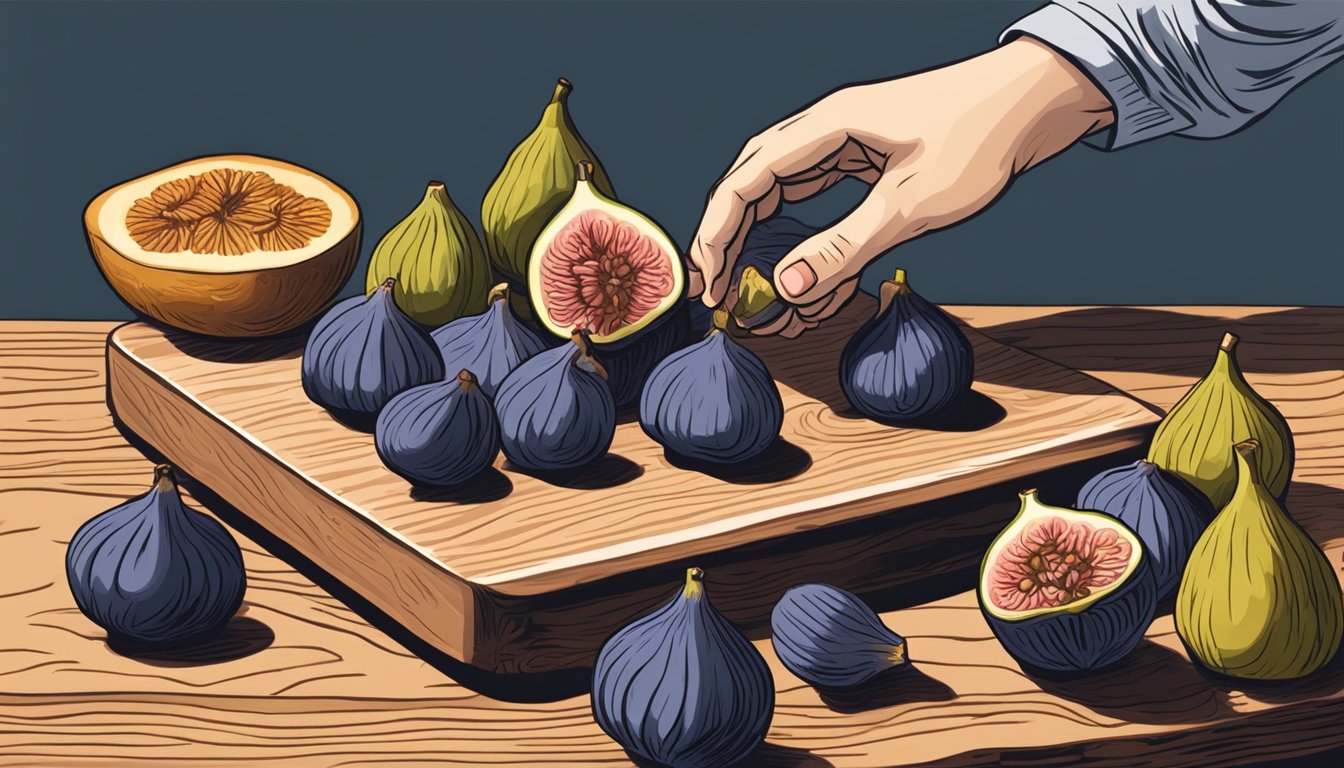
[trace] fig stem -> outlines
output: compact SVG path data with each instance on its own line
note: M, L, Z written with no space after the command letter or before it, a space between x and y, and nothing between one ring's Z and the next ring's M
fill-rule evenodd
M446 188L444 182L436 180L432 180L428 182L427 187L428 190L442 190Z
M1240 338L1232 332L1226 332L1223 337L1220 343L1220 350L1231 353L1238 343Z
M897 268L891 281L899 284L903 284L907 282L906 271L904 268Z
M592 163L586 160L577 162L577 167L576 180L586 182L591 180L594 167Z
M493 286L488 295L488 303L492 304L500 300L508 300L509 284L506 282Z
M162 491L170 489L176 485L173 476L173 467L169 464L157 464L154 469L154 487L158 490Z
M380 289L387 293L391 293L396 283L396 277L389 277L381 284Z
M468 391L477 386L477 379L469 370L463 369L456 376L456 380L459 384L460 389Z
M556 103L564 101L568 94L572 89L572 83L563 77L560 77L554 90L551 102Z
M728 321L730 313L727 308L720 306L713 311L711 332L716 331L723 332L727 330Z
M703 593L703 589L704 571L698 567L692 567L687 570L685 584L683 593L686 598L699 598Z

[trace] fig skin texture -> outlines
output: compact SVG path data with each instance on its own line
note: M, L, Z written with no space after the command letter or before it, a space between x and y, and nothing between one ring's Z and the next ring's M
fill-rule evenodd
M435 330L431 334L440 351L446 371L469 369L477 378L481 390L492 399L505 377L523 361L540 353L551 347L541 335L517 318L510 306L507 284L499 284L490 292L488 308L481 314L458 319Z
M387 467L414 484L426 486L455 486L471 480L492 464L500 449L499 427L493 405L470 371L462 370L455 378L416 387L395 396L379 414L375 430L375 447L380 458Z
M181 648L216 635L238 611L246 588L242 554L232 535L218 521L183 505L169 465L161 465L155 468L155 481L149 492L92 518L75 533L67 550L66 569L70 588L80 612L107 631L109 643L115 647L167 649Z
M971 344L949 315L914 292L906 280L904 270L898 269L893 280L883 283L880 292L880 306L876 316L861 327L843 351L840 366L840 381L846 397L853 407L869 418L880 422L903 423L934 416L970 390L974 376L974 358Z
M772 644L782 663L797 676L812 685L832 689L843 689L858 685L886 670L909 663L906 640L884 625L874 611L856 596L844 590L826 584L808 584L790 588L774 607L771 618Z
M469 315L479 314L486 308L484 298L492 282L490 267L480 240L473 226L453 203L441 181L430 181L420 203L404 218L385 234L373 251L366 275L366 292L371 292L389 278L395 278L394 298L405 313L419 324L433 328Z
M683 300L648 327L633 336L611 344L593 345L595 355L608 372L608 383L618 409L625 408L638 402L644 385L655 366L670 354L686 346L689 336L689 302Z
M1158 597L1163 598L1175 593L1191 551L1199 537L1214 515L1214 510L1206 497L1189 483L1149 462L1141 460L1132 464L1103 471L1087 482L1079 492L1076 509L1098 511L1116 517L1138 533L1152 562Z
M1021 508L1016 518L996 538L983 559L977 589L978 602L991 630L1008 653L1030 671L1070 675L1099 670L1121 660L1133 650L1153 621L1157 604L1156 582L1140 537L1119 520L1100 513L1052 507L1040 502L1034 489L1021 493ZM1020 609L1003 606L1012 597L1024 602Z
M575 187L577 162L584 161L592 164L592 183L606 197L614 199L615 193L607 175L596 155L579 134L569 115L567 102L572 86L570 81L560 78L536 128L515 147L484 197L481 215L485 245L495 273L506 280L519 292L526 295L525 277L532 248L542 230L569 199Z
M315 326L305 347L301 371L303 390L309 398L346 423L361 429L373 430L375 416L393 396L411 387L440 380L444 377L443 362L430 334L403 313L392 298L394 280L390 278L368 296L353 297L338 303Z
M706 338L665 358L650 374L640 398L640 423L645 432L672 454L707 462L738 463L757 457L776 440L783 422L783 405L776 385L763 361L724 332L728 312L719 309L714 328Z
M1260 443L1255 455L1266 487L1281 502L1285 499L1294 463L1294 442L1286 421L1276 408L1254 391L1246 380L1236 359L1237 335L1228 332L1222 340L1211 369L1167 414L1160 423L1150 445L1148 460L1188 481L1203 492L1219 511L1228 503L1238 483L1233 445L1252 438Z
M509 461L524 469L543 472L577 469L592 463L606 454L614 437L616 422L616 408L606 381L606 372L592 356L591 346L581 334L575 334L570 343L541 353L522 363L503 381L498 390L495 405L500 424L502 448Z
M1292 519L1262 479L1256 441L1245 441L1234 447L1237 482L1231 498L1196 543L1180 583L1174 614L1177 632L1193 659L1212 671L1232 677L1255 680L1289 680L1309 676L1329 664L1338 651L1344 631L1344 598L1335 568L1311 537Z
M711 605L703 585L704 573L697 567L688 570L685 587L666 605L620 630L605 643L595 664L591 698L596 723L640 764L673 768L723 768L742 764L764 741L774 710L774 683L766 662L752 644Z

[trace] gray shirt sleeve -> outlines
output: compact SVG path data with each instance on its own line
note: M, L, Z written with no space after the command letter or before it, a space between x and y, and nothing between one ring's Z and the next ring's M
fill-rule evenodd
M1117 112L1112 129L1087 140L1106 149L1115 149L1173 133L1189 137L1208 138L1232 134L1272 109L1290 90L1344 55L1344 0L1056 0L1011 25L1001 36L1001 42L1024 33L1049 45L1082 69L1108 96Z

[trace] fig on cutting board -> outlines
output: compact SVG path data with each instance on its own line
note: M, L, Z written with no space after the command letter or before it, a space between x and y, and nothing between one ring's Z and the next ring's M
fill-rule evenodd
M498 284L489 292L488 308L481 314L458 319L435 330L431 334L441 353L446 371L467 369L476 375L481 391L493 399L504 378L523 361L552 347L545 339L515 315L508 300L508 284Z
M536 128L516 146L485 195L481 215L486 248L496 274L510 282L515 289L526 293L525 282L528 260L539 233L571 196L575 186L575 165L582 160L591 164L591 182L606 198L615 198L612 186L596 155L579 134L570 117L567 102L573 85L562 77L558 82Z
M840 381L846 398L859 412L876 421L903 423L934 416L970 390L974 375L974 359L972 345L948 314L913 291L908 283L904 269L897 269L894 278L881 284L878 313L857 331L842 353L840 365Z
M345 190L315 172L284 161L249 155L218 155L184 162L109 188L90 202L83 215L91 254L111 288L137 313L185 331L228 338L266 336L292 330L314 318L343 287L358 257L361 226L359 207Z
M430 486L455 486L470 480L490 466L500 449L499 427L493 405L469 370L462 370L453 378L414 387L392 398L378 415L375 430L375 449L385 466L415 484Z
M246 587L242 554L235 540L219 521L184 506L169 464L155 467L154 482L149 492L94 517L77 530L67 549L66 570L70 589L81 612L108 632L108 640L115 646L167 648L180 647L208 638L220 631L239 609Z
M406 314L423 325L433 328L485 310L485 298L492 280L484 249L473 226L452 202L442 181L430 181L421 201L410 213L385 234L373 251L366 276L366 291L372 291L390 277L396 279L394 298Z
M403 313L392 298L395 280L390 278L368 296L353 297L336 304L315 326L304 349L301 370L302 387L308 398L352 426L363 429L373 429L376 415L392 397L409 388L443 379L444 371L442 359L429 333Z
M502 448L509 461L523 468L536 471L573 470L592 463L606 454L615 435L616 409L605 379L605 370L592 356L591 346L582 334L576 332L569 343L541 353L522 363L499 385L495 404L501 427Z
M841 689L856 686L880 673L909 663L907 644L904 638L889 629L869 606L850 592L825 584L806 584L789 589L771 611L771 641L778 657L791 672L810 684L824 688Z
M1117 662L1133 650L1154 618L1157 598L1152 569L1140 537L1120 520L1097 512L1073 510L1042 504L1034 489L1022 492L1019 514L992 542L982 562L976 595L990 628L1006 650L1026 667L1057 673L1077 673L1098 669Z
M658 364L645 384L640 401L640 425L647 434L673 454L707 462L738 463L752 459L769 447L778 437L783 421L783 405L777 386L761 359L726 334L727 310L717 310L714 327L706 338L673 354Z

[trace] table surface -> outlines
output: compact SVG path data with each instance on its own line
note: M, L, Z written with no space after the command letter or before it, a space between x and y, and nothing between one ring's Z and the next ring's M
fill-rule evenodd
M243 610L219 639L184 654L133 658L117 655L74 606L63 576L63 552L74 530L89 517L147 489L153 465L115 430L104 403L104 342L114 323L0 321L0 627L0 765L232 765L255 760L287 765L628 765L628 759L593 723L581 674L517 680L431 667L289 566L240 535L250 582ZM1118 668L1076 681L1051 681L1025 676L992 638L976 607L972 574L962 574L937 595L893 597L882 618L908 639L915 666L852 697L822 696L781 668L766 638L754 639L775 676L778 703L767 742L752 764L787 766L1049 764L1197 765L1274 760L1344 747L1344 660L1292 686L1262 687L1205 677L1188 664L1168 614L1158 617L1140 648ZM1241 333L1240 358L1251 383L1289 417L1299 451L1288 509L1321 544L1339 572L1344 536L1344 309L1208 307L954 307L950 310L995 338L1089 373L1163 409L1169 407L1207 368L1224 329Z

